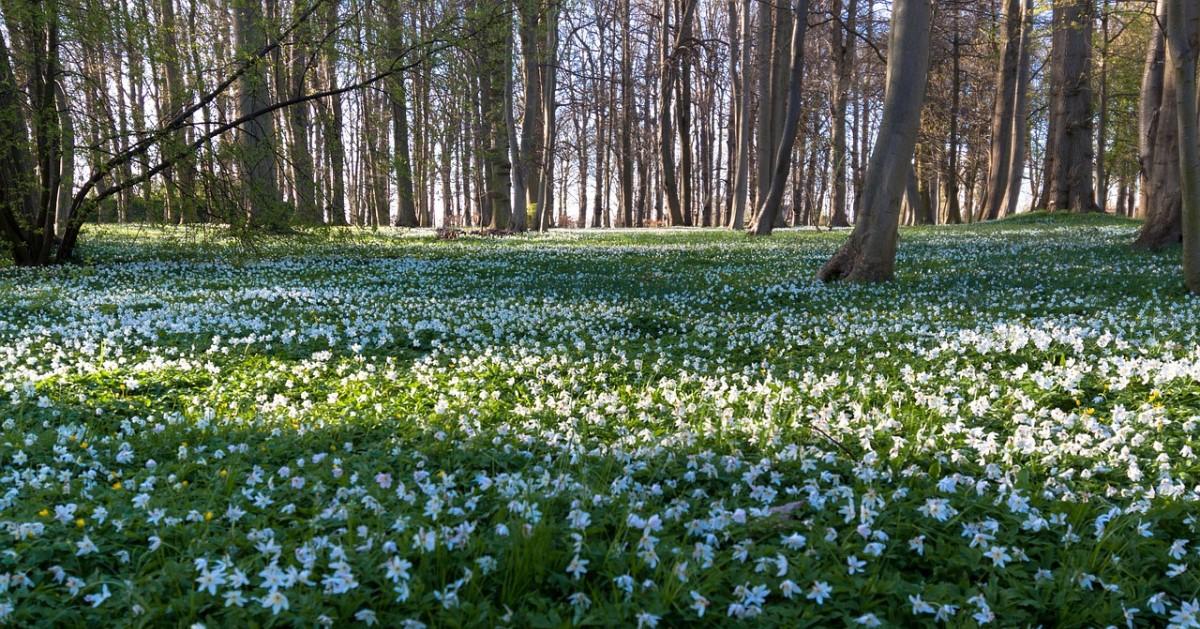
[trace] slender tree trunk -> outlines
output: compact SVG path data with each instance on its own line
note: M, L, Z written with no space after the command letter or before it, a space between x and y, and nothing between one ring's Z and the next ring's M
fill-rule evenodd
M778 217L788 178L793 150L801 115L804 66L805 35L807 26L808 0L795 0L792 9L793 24L792 29L790 71L785 122L773 162L774 166L771 176L771 186L759 209L753 230L755 234L761 236L770 235Z
M680 226L686 224L680 197L679 184L676 176L675 135L671 112L672 106L672 97L678 78L678 56L684 53L682 35L694 16L697 0L686 0L678 17L678 32L675 37L671 37L670 18L670 7L673 0L663 0L662 5L663 10L660 37L660 96L659 117L662 190L664 194L671 225Z
M276 176L275 128L272 113L257 115L241 128L240 156L243 170L244 202L250 225L271 230L281 230L287 227L287 218L284 211ZM234 36L239 57L247 59L266 44L261 4L256 0L234 0ZM240 116L249 116L264 109L270 104L268 75L261 65L244 72L238 83Z
M1108 200L1108 175L1106 164L1110 101L1109 90L1109 54L1110 34L1109 30L1110 16L1109 0L1101 0L1100 9L1100 56L1099 67L1098 122L1096 130L1095 149L1096 202L1100 211L1106 211Z
M554 166L557 137L557 104L556 99L558 55L558 13L562 6L554 2L548 9L545 24L546 36L544 55L546 64L543 76L542 92L543 144L545 156L537 204L538 228L544 232L553 221L554 203Z
M1138 213L1145 217L1156 206L1150 197L1152 170L1152 161L1155 156L1155 142L1160 120L1160 109L1163 103L1165 74L1166 42L1161 26L1166 20L1167 0L1158 0L1149 44L1141 84L1139 104L1139 127L1138 131L1139 155L1140 200Z
M984 216L984 220L994 220L999 217L1007 188L1011 177L1013 132L1016 121L1014 110L1016 99L1018 77L1020 70L1023 15L1022 0L1005 0L1005 39L999 73L997 77L991 126L992 136Z
M621 97L622 101L621 112L621 154L620 177L621 209L624 227L632 227L634 223L634 172L635 164L633 150L633 133L635 112L634 99L634 88L632 74L633 64L631 38L631 31L630 0L621 0Z
M942 196L948 224L958 224L962 222L962 215L959 197L959 181L960 126L962 82L961 61L961 38L959 30L960 17L957 5L952 9L954 13L951 50L952 62L950 125L949 143L943 163L942 182ZM968 219L972 218L968 213Z
M843 27L842 23L833 23L833 52L836 80L833 99L832 136L833 183L831 200L832 208L831 226L842 227L849 225L846 211L847 201L847 159L846 124L848 100L857 38L855 32L857 21L857 10L858 0L848 0L847 17ZM843 0L833 0L834 14L838 22L842 20L841 8Z
M1022 23L1020 36L1018 70L1013 93L1013 100L1010 151L1010 161L1006 174L1007 183L1000 208L1004 216L1015 214L1021 194L1026 159L1028 136L1028 95L1031 78L1031 42L1034 24L1033 19L1033 0L1023 0L1022 11Z
M751 7L751 0L743 0L741 8L741 69L736 80L739 93L739 101L737 115L737 159L734 189L735 197L731 225L732 229L741 231L744 227L748 198L751 140L751 122L750 118L751 106L751 95L748 84L747 73L751 63L750 40L752 30Z
M289 108L287 114L291 135L291 163L295 192L296 218L301 224L313 225L322 223L321 212L316 201L316 182L309 133L310 120L308 103L300 103ZM306 44L306 39L311 38L316 29L306 27L301 30L301 37L289 52L290 75L289 80L292 97L301 96L306 90L306 78L309 74L309 60L311 52ZM293 19L297 18L305 5L297 1L293 6Z

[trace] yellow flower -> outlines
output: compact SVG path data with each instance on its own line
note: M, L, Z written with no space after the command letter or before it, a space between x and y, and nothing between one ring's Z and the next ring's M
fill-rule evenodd
M81 449L87 449L88 447L88 442L85 441L80 444Z
M120 491L123 487L122 483L119 481L116 482L112 484L112 489Z
M189 485L189 481L187 480L183 480L181 483L181 485L185 488L187 488Z
M38 512L38 516L45 518L45 517L49 517L50 513L48 509L44 508L42 510Z
M204 518L206 522L211 521L213 518L213 512L211 511L206 511L204 515Z
M222 479L223 478L227 477L228 473L226 469L222 469L219 471L219 475Z
M75 524L77 528L84 528L85 524L86 524L85 520L83 518L79 518L75 520Z

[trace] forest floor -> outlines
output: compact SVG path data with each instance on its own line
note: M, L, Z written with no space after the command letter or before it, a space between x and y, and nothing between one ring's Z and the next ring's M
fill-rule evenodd
M846 233L786 232L764 241L720 232L566 233L516 238L439 241L427 234L317 235L261 243L252 251L207 232L102 227L85 233L82 265L45 270L0 269L0 618L14 625L347 624L532 627L577 624L673 625L697 622L806 626L947 624L1017 626L1196 625L1200 592L1200 300L1184 295L1175 252L1142 255L1129 249L1136 225L1113 219L1034 216L983 226L903 231L898 282L880 286L824 286L812 278Z

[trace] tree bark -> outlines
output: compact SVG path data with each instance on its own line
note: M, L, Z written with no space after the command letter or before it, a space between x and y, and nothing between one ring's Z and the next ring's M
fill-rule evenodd
M1028 95L1031 78L1031 43L1034 25L1033 0L1024 0L1022 8L1022 23L1020 37L1018 71L1013 94L1013 101L1010 150L1010 161L1006 174L1007 184L1000 210L1005 217L1015 214L1020 199L1026 161L1028 136Z
M1179 114L1178 79L1173 51L1167 51L1166 34L1156 25L1143 84L1141 123L1142 190L1145 220L1134 244L1136 248L1156 250L1179 243L1183 236L1182 212L1183 196L1180 165L1180 129L1177 120ZM1170 17L1168 13L1168 0L1159 0L1157 22L1166 24ZM1196 27L1194 22L1183 27L1191 29ZM1195 34L1187 34L1189 40ZM1169 65L1173 71L1165 71Z
M660 42L660 72L659 139L662 187L669 215L670 225L680 226L685 224L678 183L676 178L675 135L672 119L672 95L678 80L678 68L677 57L684 52L682 34L688 29L684 27L692 21L698 0L686 0L678 17L678 25L676 37L671 37L670 18L670 7L673 0L663 0L662 7Z
M991 126L992 135L984 216L984 220L994 220L999 217L1011 176L1013 143L1014 139L1013 128L1016 123L1015 108L1022 53L1023 21L1022 0L1006 0L1004 50L997 78Z
M277 231L285 229L287 224L276 176L275 128L272 114L267 113L255 116L241 128L239 147L243 179L243 200L249 224L254 227ZM257 0L234 0L234 37L239 58L248 59L266 44L266 35L263 29L262 5ZM270 104L268 75L264 64L256 64L254 68L244 72L238 82L238 109L241 116L247 116L263 110Z
M1049 179L1051 190L1048 209L1054 211L1093 212L1099 210L1095 200L1093 175L1094 161L1091 75L1091 57L1094 5L1092 0L1072 0L1054 9L1060 34L1052 51L1052 63L1058 67L1062 85L1055 95L1052 114L1057 122L1054 131L1054 157Z
M833 24L833 51L836 79L833 101L832 132L832 144L833 180L831 203L831 227L844 227L849 225L846 211L847 199L847 159L846 124L848 100L856 41L856 30L858 0L848 0L848 16L843 24L841 10L842 0L833 0L833 9L837 23Z
M741 71L735 79L739 98L737 112L737 140L736 171L734 189L734 201L730 228L740 231L744 228L748 196L751 141L751 122L750 118L751 98L747 76L751 61L750 46L750 39L752 31L751 0L743 0L741 8Z
M1169 0L1166 24L1166 37L1176 85L1177 114L1176 121L1179 131L1179 168L1181 172L1183 248L1183 277L1189 292L1200 295L1200 131L1197 127L1197 52L1200 30L1196 26L1200 13L1195 3L1185 0Z
M864 193L858 202L858 219L849 240L825 265L817 275L823 281L853 281L874 282L890 280L894 275L896 247L901 202L912 163L925 91L911 88L915 85L925 85L928 73L931 9L929 0L897 0L893 3L890 35L886 87L882 116L875 145L864 179Z
M770 235L780 213L780 208L788 179L792 154L801 114L804 67L805 35L807 26L808 0L795 0L792 7L792 19L791 54L786 113L784 117L784 124L773 161L773 167L770 173L771 185L759 209L753 232L759 236Z

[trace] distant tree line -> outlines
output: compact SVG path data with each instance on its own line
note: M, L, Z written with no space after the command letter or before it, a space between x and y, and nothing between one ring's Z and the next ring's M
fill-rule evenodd
M767 234L776 226L857 226L881 208L900 225L990 221L1022 210L1105 211L1148 219L1137 244L1156 249L1183 239L1188 180L1180 165L1179 93L1178 45L1195 46L1195 4L1183 1L1176 20L1171 0L916 0L148 0L0 0L0 233L19 264L42 264L68 258L84 221L216 222L274 231L313 225L475 226L514 231L562 227L721 226Z

